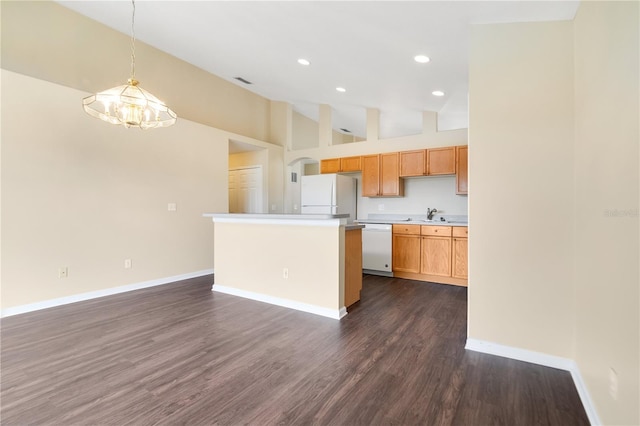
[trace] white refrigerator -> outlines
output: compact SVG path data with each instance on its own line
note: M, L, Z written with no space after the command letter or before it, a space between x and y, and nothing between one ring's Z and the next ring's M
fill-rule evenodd
M350 214L348 222L353 222L356 218L356 201L357 197L356 186L356 179L349 176L334 174L322 174L318 175L309 175L301 177L301 214Z

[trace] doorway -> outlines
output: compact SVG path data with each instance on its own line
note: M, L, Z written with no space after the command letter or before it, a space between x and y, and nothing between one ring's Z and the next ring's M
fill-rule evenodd
M264 213L263 208L263 171L261 165L235 168L229 170L229 213Z

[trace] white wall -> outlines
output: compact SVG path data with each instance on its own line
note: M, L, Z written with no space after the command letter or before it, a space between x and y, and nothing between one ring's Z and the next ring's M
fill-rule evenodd
M174 127L144 131L113 126L90 117L82 110L81 101L88 93L2 70L2 234L2 308L13 307L51 299L184 274L213 268L213 227L211 221L200 216L206 211L226 211L228 204L227 177L228 139L225 133L180 118ZM58 267L69 267L69 278L58 279ZM177 212L166 211L169 202L177 202ZM124 270L125 258L132 259L133 268Z
M576 360L604 424L640 424L640 349L639 261L640 257L639 196L640 186L639 163L639 98L639 2L582 2L575 20L575 108L576 112L574 218L576 232L575 247ZM609 393L609 369L615 370L619 382L617 399Z
M468 334L470 338L570 358L573 354L573 175L573 22L561 22L487 25L472 26L470 51L469 210L470 241L469 246Z
M427 208L437 208L439 214L448 215L468 215L467 195L456 195L456 181L455 176L435 176L404 179L405 197L377 198L361 197L361 175L357 173L358 185L358 218L363 219L367 218L369 214L403 214L426 215Z

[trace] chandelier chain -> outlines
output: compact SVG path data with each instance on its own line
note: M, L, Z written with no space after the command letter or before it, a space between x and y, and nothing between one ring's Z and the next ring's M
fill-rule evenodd
M143 130L160 127L167 127L176 123L177 115L166 104L141 87L135 77L135 15L136 9L135 0L131 0L132 7L130 48L131 58L131 75L126 84L96 93L83 99L83 107L87 114L111 124L127 127L137 127Z
M132 10L131 33L131 78L135 80L135 26L134 28L135 20L135 0L132 0L132 4L133 12Z

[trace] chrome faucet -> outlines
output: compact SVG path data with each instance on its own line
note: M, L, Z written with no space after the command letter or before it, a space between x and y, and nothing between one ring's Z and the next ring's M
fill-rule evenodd
M427 211L427 219L429 220L433 220L433 217L437 210L436 208L432 209L428 208Z

